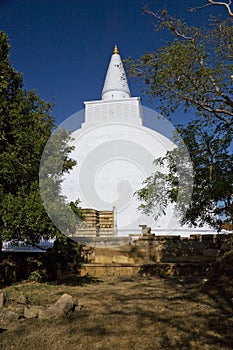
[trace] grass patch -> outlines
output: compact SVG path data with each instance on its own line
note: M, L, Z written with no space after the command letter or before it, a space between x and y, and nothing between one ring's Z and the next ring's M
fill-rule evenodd
M226 312L207 294L200 293L200 282L187 283L178 279L145 278L141 277L132 279L111 278L100 281L93 279L76 280L77 284L71 283L57 284L30 282L22 283L5 288L8 297L13 300L21 293L27 296L30 301L35 301L41 305L47 305L56 301L62 293L67 293L73 296L78 302L80 309L68 318L64 317L56 320L20 320L7 325L0 324L0 328L4 330L0 334L0 350L12 349L23 350L61 350L65 349L70 350L94 349L109 350L117 349L124 350L168 350L172 349L187 350L229 350L233 348L233 338L232 333L233 319L232 314Z

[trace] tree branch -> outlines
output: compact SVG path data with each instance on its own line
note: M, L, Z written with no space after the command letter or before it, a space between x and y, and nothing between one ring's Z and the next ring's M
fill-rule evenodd
M164 10L162 10L162 15L160 15L160 12L154 12L151 10L147 8L143 8L144 13L145 13L154 17L162 23L166 23L164 22L166 21L167 26L170 30L172 32L177 36L184 39L185 40L193 41L194 39L193 37L185 35L183 32L178 29L171 17L170 16L170 20L168 19L167 18L167 12L164 8ZM155 26L156 28L156 25Z
M201 103L194 99L185 95L184 95L180 92L174 89L172 89L174 93L182 99L193 104L197 106L203 110L207 112L212 113L216 116L216 118L222 121L228 125L229 126L233 125L233 121L232 121L221 114L225 114L230 116L233 117L233 112L228 111L223 109L218 109L214 108L203 102L204 103ZM170 85L166 87L171 90L171 86ZM167 85L165 84L164 84L165 86Z
M233 100L227 95L222 91L220 89L216 83L213 77L213 76L210 75L209 77L211 80L215 88L216 92L217 93L222 97L227 105L233 108ZM229 112L225 114L232 115L232 114L233 113L229 114L231 112Z
M214 5L221 6L222 6L226 7L227 11L229 15L229 16L233 17L233 13L230 6L231 6L232 2L231 0L228 0L228 2L219 1L211 0L207 0L208 2L208 4L205 4L205 5L193 8L189 8L188 11L191 12L196 12L206 7Z

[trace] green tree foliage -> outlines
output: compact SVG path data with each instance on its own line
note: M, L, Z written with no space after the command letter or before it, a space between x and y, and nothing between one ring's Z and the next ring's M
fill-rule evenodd
M5 33L0 32L0 165L0 234L3 239L25 240L31 243L35 243L42 237L53 237L59 235L59 231L52 223L45 210L41 199L39 185L39 176L40 162L43 150L55 126L52 114L52 106L48 103L44 101L33 91L25 91L23 87L22 75L17 72L12 66L9 59L9 46L8 39ZM67 134L60 132L60 137L64 141L60 142L60 152L63 158L63 171L67 171L75 164L68 156L71 150L67 145L69 138ZM50 181L51 190L58 194L60 190L61 174L57 173L51 177L47 176L47 181ZM49 159L51 167L56 170L55 164L56 159ZM65 205L64 198L60 197L60 201Z
M233 221L233 165L232 146L233 116L233 18L229 17L223 21L218 18L211 18L209 24L204 27L189 26L184 20L171 17L166 10L155 12L145 9L147 13L153 16L156 21L155 27L159 30L167 30L170 40L155 52L147 53L135 61L131 58L128 59L128 69L131 75L141 82L145 93L156 102L156 109L168 116L173 116L174 120L181 109L191 116L185 125L179 125L177 128L189 151L194 166L194 184L192 200L188 208L184 206L186 210L183 219L183 223L190 223L194 225L200 225L207 223L220 229L223 221ZM157 172L147 179L144 184L144 188L137 193L142 202L141 208L146 214L152 213L156 216L153 208L160 207L162 213L169 202L178 202L173 193L178 193L179 182L179 175L173 161L177 151L167 152L166 157L156 161L168 165L169 174ZM154 191L151 189L153 183Z
M165 156L155 160L155 165L159 165L162 170L166 167L166 171L158 170L144 181L144 187L135 193L141 202L140 208L146 215L153 215L156 221L165 212L168 205L172 202L181 218L181 223L187 223L196 226L201 226L206 223L220 231L222 227L222 222L232 224L233 218L233 158L229 150L230 137L218 135L214 136L200 130L198 122L194 121L184 128L176 128L184 142L188 147L192 160L192 167L190 164L190 160L182 150L182 146L180 145L172 151L167 152Z
M185 21L171 17L164 11L161 13L154 13L150 11L158 21L158 30L168 30L173 36L170 41L156 51L157 52L147 53L135 61L129 58L128 63L128 68L131 75L138 78L144 83L145 93L151 97L156 99L158 109L167 116L174 112L177 108L182 106L184 111L194 111L199 119L204 119L208 125L213 124L221 128L228 128L232 133L233 115L233 98L232 94L233 82L233 32L232 19L228 19L224 21L213 19L210 26L201 28L197 27L189 26Z
M184 128L180 128L179 132L185 142L188 146L192 159L194 171L194 184L192 200L188 209L185 215L185 220L194 225L205 222L221 231L223 221L232 225L233 219L233 156L230 150L230 145L232 141L232 137L228 134L221 131L213 133L208 128L201 129L199 123L194 121Z
M80 221L80 217L75 214L70 206L66 201L66 197L61 194L61 184L63 180L63 174L66 172L76 164L76 162L69 158L69 153L74 149L68 145L70 138L66 131L64 129L58 128L51 136L45 146L41 159L39 176L40 194L43 201L43 204L51 220L62 233L68 235L73 235Z
M71 201L73 202L70 202L70 206L72 210L80 219L84 220L85 218L82 210L79 204L80 204L80 200L76 200L75 202Z

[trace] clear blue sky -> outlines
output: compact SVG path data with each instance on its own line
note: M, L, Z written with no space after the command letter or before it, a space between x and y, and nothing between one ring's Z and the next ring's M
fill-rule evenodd
M142 7L146 5L154 10L162 8L166 5L170 14L188 18L188 23L203 25L207 20L209 15L219 12L219 8L213 7L194 14L188 13L187 8L204 4L207 0L78 0L0 0L0 29L6 32L9 36L11 48L11 61L15 69L23 73L25 89L34 89L44 100L51 101L55 98L57 105L54 109L57 125L75 112L83 108L83 101L100 99L105 74L114 45L118 45L123 60L129 56L135 58L146 52L152 51L164 43L165 38L160 34L154 31L152 18L142 13ZM132 96L138 96L140 92L134 82L129 81ZM146 100L142 100L143 105L148 105Z

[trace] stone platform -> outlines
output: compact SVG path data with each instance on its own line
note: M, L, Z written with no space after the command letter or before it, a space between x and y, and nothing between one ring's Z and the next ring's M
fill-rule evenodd
M119 277L154 276L190 276L194 277L201 276L206 276L212 265L212 263L204 262L189 262L191 263L185 262L187 263L165 263L143 264L145 265L137 264L83 264L80 272L82 276L88 275L99 278L104 277Z

